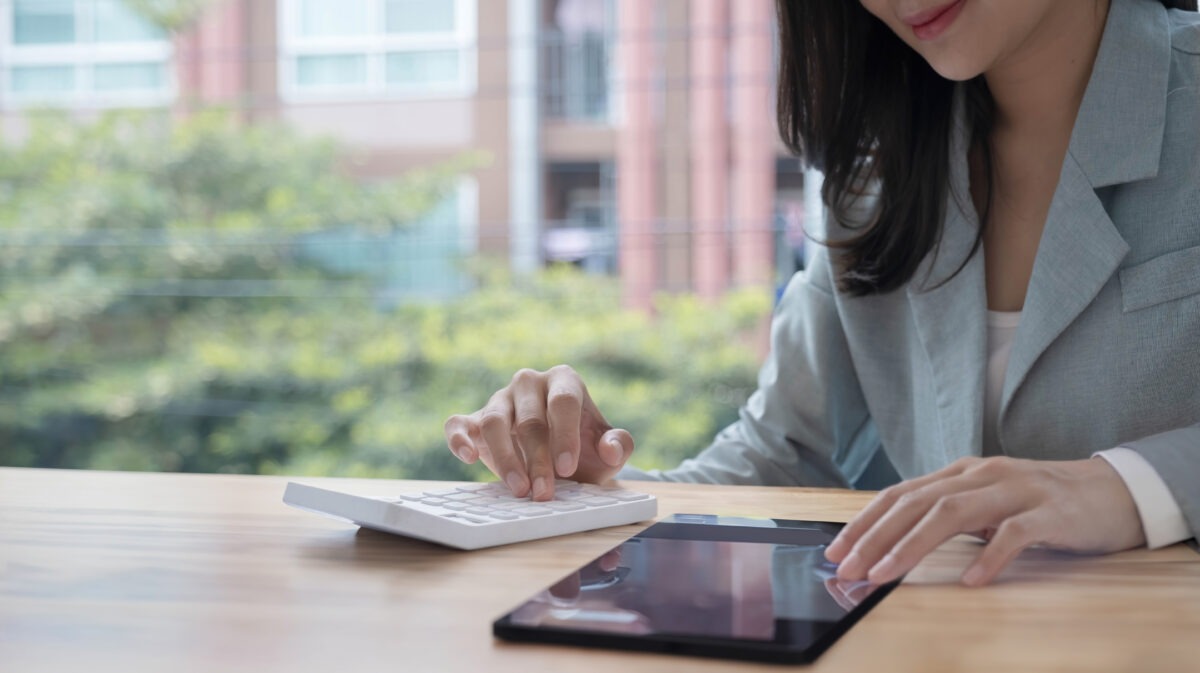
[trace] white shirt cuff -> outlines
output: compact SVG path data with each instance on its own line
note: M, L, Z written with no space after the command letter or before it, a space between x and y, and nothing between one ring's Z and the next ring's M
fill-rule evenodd
M1147 460L1135 451L1121 447L1095 453L1105 459L1124 481L1137 507L1143 526L1148 548L1155 549L1188 539L1192 537L1181 509L1158 472Z

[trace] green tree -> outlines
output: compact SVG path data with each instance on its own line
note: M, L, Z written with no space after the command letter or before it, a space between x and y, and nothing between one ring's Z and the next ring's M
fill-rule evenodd
M187 29L191 26L202 16L205 11L215 4L215 0L124 0L125 4L138 15L151 24L166 32L177 33Z
M381 302L380 291L394 264L419 265L421 258L379 259L373 264L339 264L335 250L380 248L441 200L473 158L368 186L344 176L335 146L270 126L242 127L215 113L174 124L153 115L114 114L82 127L55 116L39 120L25 144L0 151L0 445L0 464L184 471L273 472L429 478L479 478L482 469L461 466L444 448L441 427L447 414L477 408L519 368L571 363L581 371L609 419L636 433L639 465L668 466L702 446L719 426L731 420L753 383L756 355L754 340L770 301L756 292L735 293L714 308L689 297L662 297L655 317L621 310L615 284L564 268L517 280L489 270L476 273L476 290L441 302ZM334 236L312 255L314 235Z

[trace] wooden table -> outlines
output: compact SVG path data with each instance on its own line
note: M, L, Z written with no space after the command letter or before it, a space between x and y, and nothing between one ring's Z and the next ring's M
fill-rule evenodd
M545 586L639 530L630 526L475 552L459 552L341 524L281 505L285 478L0 469L0 672L346 671L526 673L779 670L778 666L504 643L490 636L491 621ZM1023 555L996 586L974 591L954 583L977 546L955 539L945 545L816 663L815 671L1200 671L1200 554L1184 546L1090 558L1035 551ZM844 521L868 500L869 494L842 491L639 483L636 487L659 496L661 515L677 511ZM431 482L309 480L380 494L431 488Z

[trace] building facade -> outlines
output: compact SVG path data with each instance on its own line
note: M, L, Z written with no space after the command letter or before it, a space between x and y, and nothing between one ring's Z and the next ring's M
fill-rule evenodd
M216 0L194 17L178 15L178 24L151 23L121 0L9 0L0 19L0 109L5 137L20 139L30 107L50 105L66 108L83 118L114 106L160 108L182 114L207 106L223 106L248 123L272 120L340 140L350 151L353 170L366 179L385 177L471 152L485 156L437 223L447 253L473 252L509 259L518 270L549 263L573 263L595 273L619 274L626 304L647 309L657 291L693 291L711 299L736 286L775 286L799 263L804 215L803 172L778 144L773 122L774 22L771 0Z

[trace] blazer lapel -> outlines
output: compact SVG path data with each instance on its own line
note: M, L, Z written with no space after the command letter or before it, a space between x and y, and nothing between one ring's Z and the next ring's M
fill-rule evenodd
M1106 212L1095 189L1151 178L1158 172L1164 133L1171 44L1167 14L1161 4L1136 0L1113 0L1088 86L1078 112L1069 148L1040 242L1018 332L1011 353L1001 400L999 423L1003 429L1006 410L1040 356L1067 327L1087 308L1118 268L1130 249Z
M1087 177L1073 158L1068 154L1049 212L1027 293L1020 325L1011 353L1001 400L1000 423L1014 395L1039 357L1094 299L1118 268L1129 247L1108 216Z

